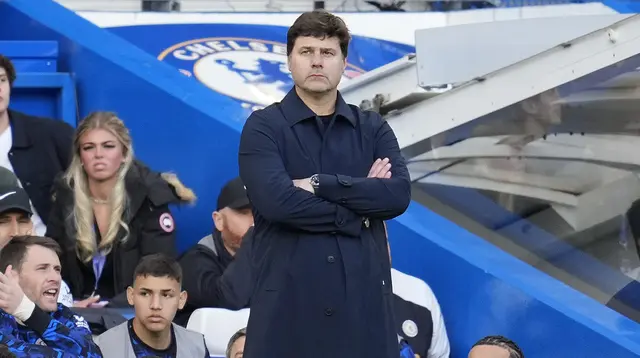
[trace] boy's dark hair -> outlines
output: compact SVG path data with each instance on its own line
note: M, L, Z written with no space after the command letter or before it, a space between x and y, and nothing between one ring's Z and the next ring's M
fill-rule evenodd
M181 284L182 282L182 271L178 262L174 259L164 254L152 254L143 257L135 268L134 276L134 280L138 277L145 277L149 276L156 277L168 277L175 280Z
M16 71L14 66L10 59L0 54L0 68L4 69L8 77L10 87L12 86L16 78Z
M478 346L497 346L501 347L505 349L510 353L509 358L524 358L524 354L517 344L511 340L503 336L495 335L497 336L488 336L483 338L473 345L473 347Z
M344 59L348 54L348 48L351 37L348 29L345 23L341 18L330 13L324 10L315 10L310 12L306 12L299 16L294 23L289 29L287 33L287 55L290 55L294 47L295 42L298 37L313 37L322 39L327 38L334 37L338 38Z
M25 258L28 248L32 246L37 245L52 250L59 256L61 252L61 249L58 243L51 238L38 236L25 235L23 236L14 236L5 247L0 250L0 271L5 272L6 269L10 264L14 270L20 270Z

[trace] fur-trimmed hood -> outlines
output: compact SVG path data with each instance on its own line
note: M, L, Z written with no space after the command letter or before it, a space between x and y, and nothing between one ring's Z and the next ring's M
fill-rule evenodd
M175 174L171 173L160 173L153 171L143 163L135 159L126 177L126 188L131 202L132 210L134 206L135 198L139 196L143 196L149 198L155 206L160 206L166 204L177 204L194 203L196 199L194 192L189 188L185 186Z

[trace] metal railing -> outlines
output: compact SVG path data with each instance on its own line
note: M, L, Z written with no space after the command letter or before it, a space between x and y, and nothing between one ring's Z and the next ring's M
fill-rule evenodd
M189 11L234 12L294 12L309 11L320 5L330 11L341 12L398 11L447 11L486 8L505 7L513 7L598 2L594 0L414 0L398 1L380 0L376 1L358 0L328 0L324 1L304 0L56 0L61 4L75 11L145 11L166 12Z

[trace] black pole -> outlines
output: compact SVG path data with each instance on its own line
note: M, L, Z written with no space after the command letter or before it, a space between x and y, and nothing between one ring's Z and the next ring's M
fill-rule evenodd
M314 1L314 9L324 9L325 7L325 1Z

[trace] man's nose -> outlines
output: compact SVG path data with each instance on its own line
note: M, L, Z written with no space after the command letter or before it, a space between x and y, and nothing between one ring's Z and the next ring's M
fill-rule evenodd
M54 282L60 283L61 281L61 273L58 271L53 269L49 271L48 279L49 281Z
M312 56L312 66L315 67L322 67L323 63L323 59L320 53L314 53Z
M155 294L152 298L151 303L151 309L156 310L161 310L162 308L160 297L156 295Z
M17 220L12 220L11 223L10 232L10 236L15 236L20 235L19 228L19 226Z

